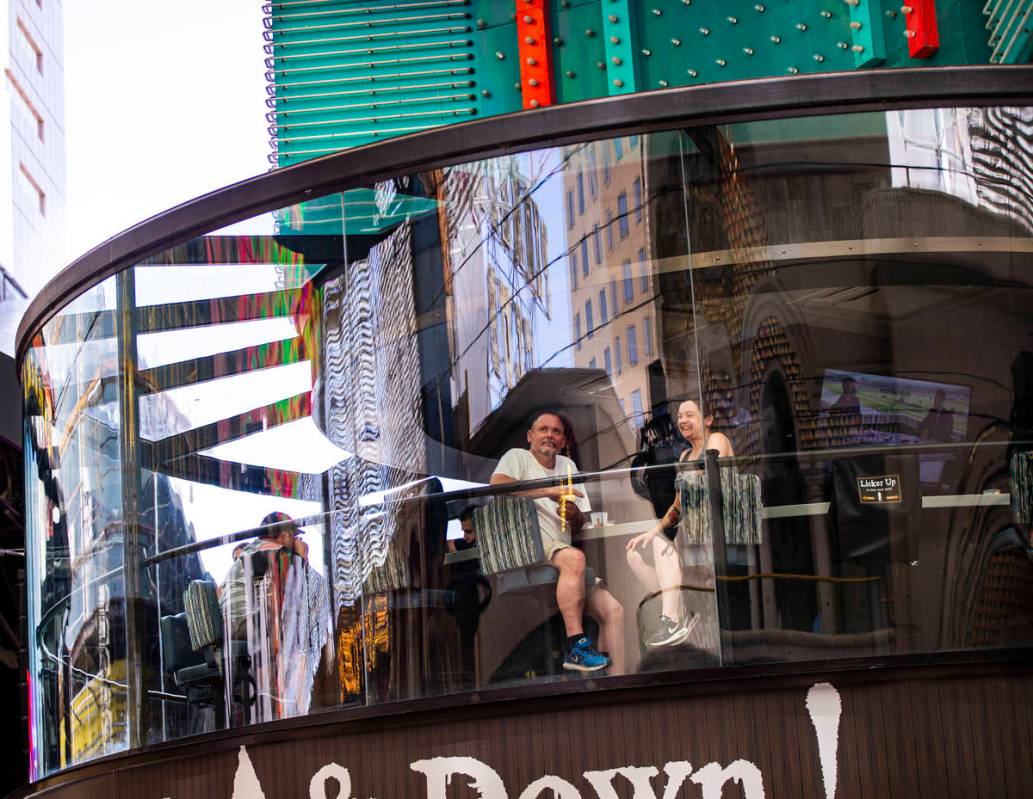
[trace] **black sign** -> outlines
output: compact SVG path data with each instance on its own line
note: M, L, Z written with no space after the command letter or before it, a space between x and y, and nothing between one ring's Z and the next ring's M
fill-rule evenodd
M898 475L886 475L882 476L858 477L857 482L860 502L866 504L879 504L898 503L902 501L901 482Z

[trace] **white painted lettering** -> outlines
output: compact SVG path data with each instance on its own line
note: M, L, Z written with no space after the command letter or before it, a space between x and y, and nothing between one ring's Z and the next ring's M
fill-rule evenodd
M245 746L241 746L238 753L238 766L234 777L232 799L265 799L265 796Z
M336 799L351 799L351 782L348 770L336 763L331 762L318 770L310 781L309 792L310 799L329 799L327 788L330 780L334 780L338 783L339 789L336 795Z
M818 683L811 687L807 693L806 706L816 733L826 799L834 799L836 794L838 766L837 760L839 727L842 709L840 696L837 690L830 683Z
M569 782L559 777L551 775L545 775L530 783L520 795L518 799L538 799L544 790L552 790L552 799L581 799L581 795L577 788Z
M426 776L426 799L446 799L447 788L455 774L462 774L471 778L470 786L477 791L478 799L508 799L504 784L500 776L489 766L476 758L468 757L439 757L413 762L409 768Z
M632 799L656 799L656 793L651 782L652 778L658 776L658 770L654 767L635 767L628 766L615 769L596 771L587 771L583 775L596 791L599 799L619 799L613 781L619 775L630 783L633 790ZM667 775L667 783L664 790L663 799L675 799L684 782L692 772L692 765L686 761L672 761L664 765L664 771Z
M758 767L749 761L740 759L734 761L723 769L719 763L710 763L700 769L691 776L692 781L702 786L702 799L721 799L723 785L730 780L742 786L744 799L764 799L763 777Z
M600 799L620 799L613 784L613 780L619 775L628 781L633 787L633 799L656 799L655 793L650 782L651 777L657 776L658 770L654 767L638 767L627 766L613 769L596 771L587 771L582 775L592 786Z

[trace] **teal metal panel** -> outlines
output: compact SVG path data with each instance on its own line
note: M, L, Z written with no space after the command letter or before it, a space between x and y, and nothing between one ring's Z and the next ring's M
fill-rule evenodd
M690 85L777 75L811 73L854 69L849 8L842 0L822 2L791 0L727 0L719 4L697 1L688 4L678 0L652 0L638 5L642 48L649 51L650 56L643 56L643 88Z
M992 50L991 63L1011 64L1026 63L1033 59L1033 0L987 0L982 12L988 16L987 28L990 32L988 43Z
M557 102L574 102L608 95L608 73L599 0L581 0L581 2L552 3L552 28L554 40L553 64L555 79Z
M909 56L901 0L642 0L548 0L556 102L574 102L618 93L772 76L877 68L989 63L994 46L1002 63L1030 59L1033 0L935 0L940 46L936 53L917 62ZM380 139L481 116L509 113L522 109L516 18L519 0L284 0L267 6L270 123L277 163L283 165ZM988 44L987 18L998 26Z
M317 1L272 3L268 20L272 52L267 76L274 88L273 135L279 166L380 139L468 119L478 113L474 82L472 25L467 0L412 0L395 2Z
M637 31L637 19L628 0L602 0L602 12L603 36L608 76L607 90L610 95L628 94L639 91L639 45ZM660 9L653 9L654 14Z
M484 24L484 18L478 17L478 30L474 42L474 62L476 66L475 80L479 115L494 115L519 111L522 107L518 45L515 22L507 14L505 20L491 24Z
M855 68L867 68L882 64L886 57L886 45L883 21L884 13L880 0L848 0L851 47Z

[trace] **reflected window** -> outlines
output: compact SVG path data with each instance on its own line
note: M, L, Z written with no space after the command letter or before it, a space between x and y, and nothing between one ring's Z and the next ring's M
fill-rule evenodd
M643 209L642 186L641 178L636 177L633 182L633 195L635 218L636 223L641 223L643 218Z
M604 367L607 375L612 377L612 358L611 351L610 347L606 347L604 351Z
M642 400L642 395L640 390L637 389L632 392L631 397L632 409L635 425L640 428L644 422L644 418Z
M630 227L628 217L628 213L627 196L626 192L622 192L618 195L617 202L617 210L620 234L621 239L627 238L630 232Z
M637 339L637 331L636 326L632 325L627 327L627 331L628 361L631 366L637 365L639 360L638 356Z
M604 289L599 291L598 298L599 296L600 320L600 324L605 325L609 322L608 313L606 291Z
M614 340L614 349L615 365L617 374L620 375L623 373L622 357L622 345L621 338L618 334Z
M585 304L585 321L588 339L591 339L593 335L595 328L593 316L593 311L591 299L588 299Z
M630 260L625 260L622 265L623 287L624 300L625 304L631 304L634 299L634 287L631 262Z

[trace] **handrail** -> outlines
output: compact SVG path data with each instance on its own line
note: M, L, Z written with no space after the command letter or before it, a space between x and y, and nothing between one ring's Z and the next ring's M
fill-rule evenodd
M180 242L279 207L408 173L547 146L676 128L767 118L946 105L982 106L1033 101L1033 65L887 69L760 79L663 90L586 101L488 118L417 133L332 154L227 186L168 210L134 226L93 248L53 278L30 305L18 326L16 360L20 363L31 339L58 310L88 288L145 257Z
M159 552L143 560L141 565L146 568L168 560L229 544L247 540L288 525L300 527L317 524L344 511L330 510L325 512L297 518L288 523L254 527L195 542ZM452 490L397 498L387 497L384 504L399 505L431 498L443 502L474 499L514 493L563 484L567 479L564 475ZM801 459L824 460L830 457L853 457L885 453L886 447L855 447L839 449L805 450L787 453L718 457L709 458L713 467L748 465L765 460ZM597 471L577 472L572 476L576 484L599 482L650 470L698 471L707 467L699 461L683 461L635 468L614 468ZM972 442L956 444L922 444L892 448L895 455L910 452L970 452L974 449L1033 444L1033 440L1032 441ZM394 490L400 491L434 478L427 477Z

